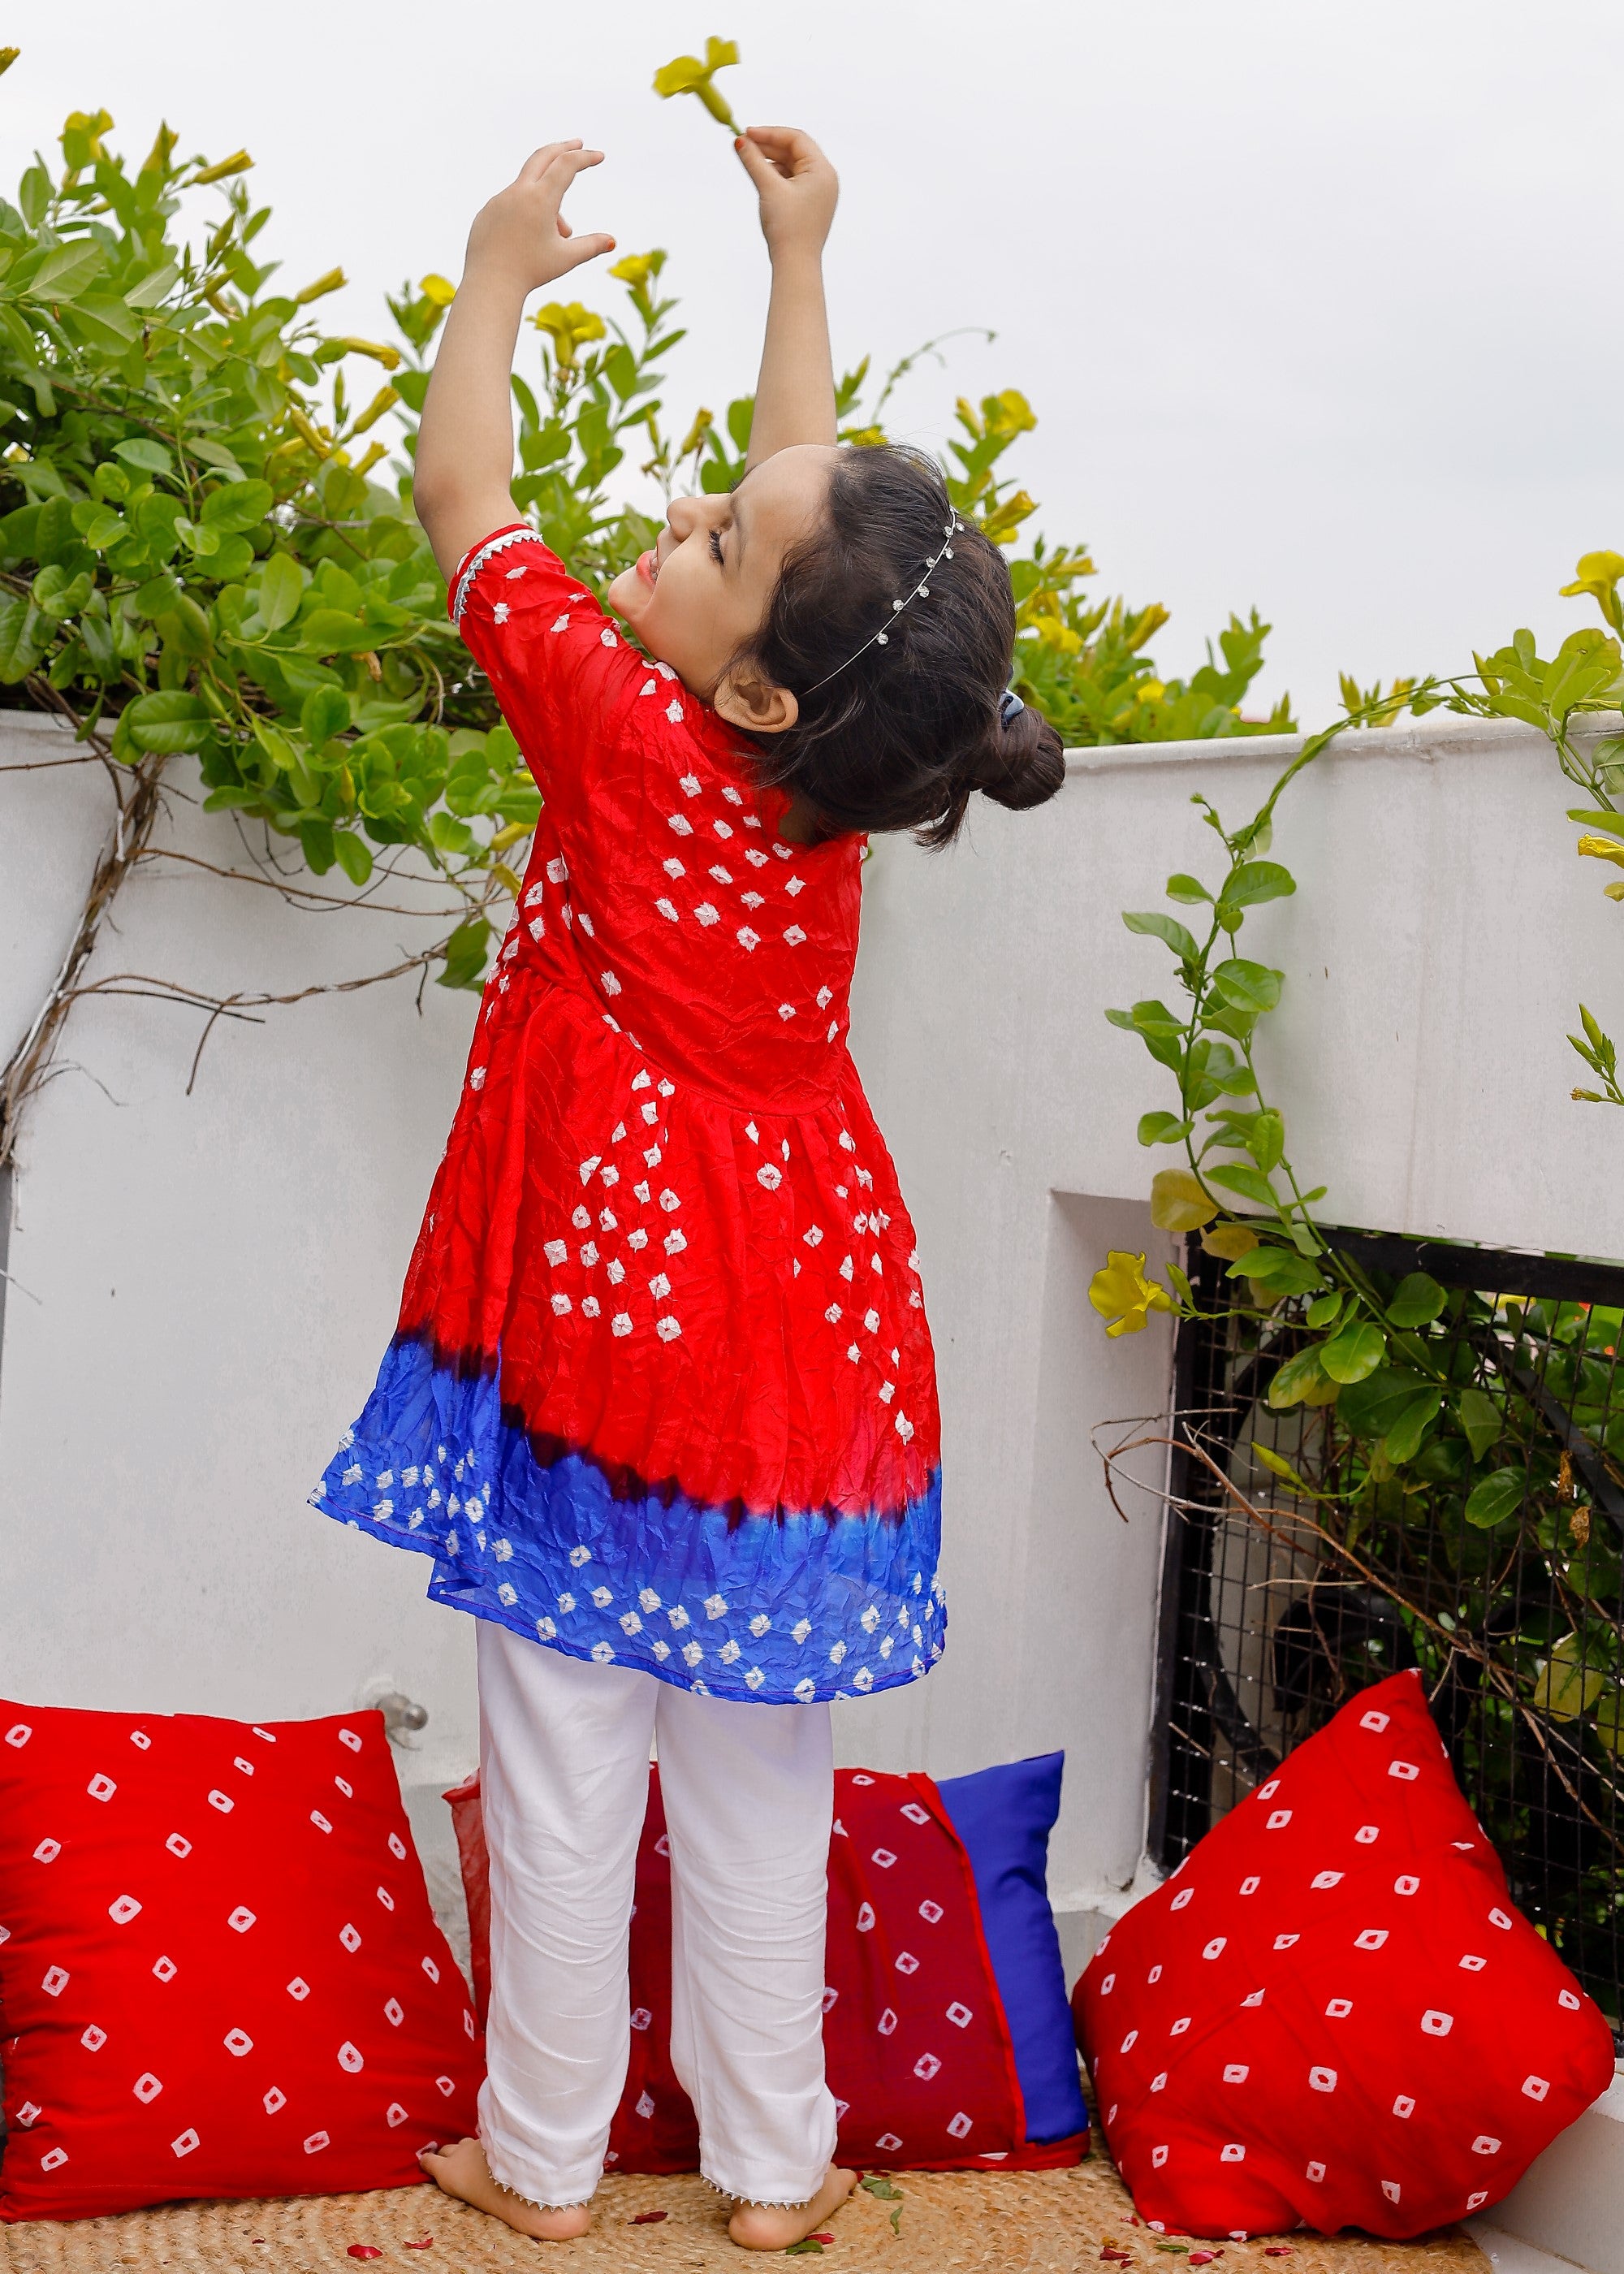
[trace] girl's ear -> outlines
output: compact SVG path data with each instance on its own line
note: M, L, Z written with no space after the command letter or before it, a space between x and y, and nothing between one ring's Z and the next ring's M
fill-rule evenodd
M717 684L710 699L714 709L726 722L751 734L777 734L793 727L799 716L799 701L793 691L752 675L736 674L729 670Z

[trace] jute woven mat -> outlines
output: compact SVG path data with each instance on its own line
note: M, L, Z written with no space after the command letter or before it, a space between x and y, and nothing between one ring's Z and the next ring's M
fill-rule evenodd
M536 2244L426 2187L362 2195L235 2203L197 2203L67 2225L34 2223L0 2227L0 2274L234 2274L268 2268L277 2274L357 2274L352 2243L377 2248L379 2270L507 2274L556 2265L560 2274L740 2274L752 2261L726 2239L725 2205L695 2178L643 2179L608 2178L597 2196L592 2233L569 2244ZM1132 2220L1132 2204L1109 2162L1098 2156L1075 2169L1045 2173L898 2174L903 2199L898 2231L892 2233L889 2205L861 2192L829 2222L834 2243L821 2255L832 2274L1099 2274L1101 2245L1118 2244L1132 2269L1171 2274L1185 2259ZM1289 2255L1266 2256L1267 2242L1186 2245L1219 2253L1214 2274L1487 2274L1485 2260L1463 2235L1405 2244L1289 2237ZM665 2220L633 2225L636 2213L663 2209Z

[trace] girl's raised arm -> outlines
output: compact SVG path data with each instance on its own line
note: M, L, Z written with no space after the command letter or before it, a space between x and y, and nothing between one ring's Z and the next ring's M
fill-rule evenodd
M579 171L601 162L602 154L575 140L545 146L527 160L516 180L482 207L472 226L462 278L442 336L420 423L414 476L414 508L447 580L470 546L515 518L510 486L513 470L511 373L524 298L582 263L613 249L614 239L601 234L575 238L560 211L561 199Z
M823 282L822 254L836 207L839 185L833 168L812 139L800 130L753 126L736 143L739 155L759 193L761 222L771 260L772 284L746 469L796 443L833 445L837 436L833 374Z

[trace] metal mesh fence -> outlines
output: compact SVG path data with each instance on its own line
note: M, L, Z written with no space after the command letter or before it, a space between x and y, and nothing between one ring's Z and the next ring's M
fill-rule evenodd
M1263 1324L1232 1309L1237 1284L1193 1243L1189 1274L1205 1318L1179 1327L1176 1374L1177 1422L1162 1600L1151 1848L1169 1868L1357 1690L1393 1672L1417 1666L1461 1785L1505 1864L1514 1897L1620 2029L1624 2007L1624 1643L1620 1555L1624 1549L1624 1269L1372 1236L1334 1236L1384 1298L1405 1274L1423 1269L1450 1291L1443 1313L1417 1333L1427 1367L1482 1389L1503 1419L1495 1458L1520 1474L1522 1488L1492 1525L1466 1520L1475 1449L1440 1435L1397 1465L1339 1426L1335 1406L1274 1412L1265 1403L1272 1374L1305 1340L1300 1305L1282 1304ZM1308 1492L1279 1480L1256 1457L1254 1442L1283 1456Z

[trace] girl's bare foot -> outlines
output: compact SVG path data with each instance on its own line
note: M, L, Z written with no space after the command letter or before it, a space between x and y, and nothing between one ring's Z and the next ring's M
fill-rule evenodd
M492 2176L481 2142L465 2137L440 2151L423 2150L418 2157L425 2172L444 2192L498 2219L530 2239L568 2240L587 2233L590 2221L590 2206L582 2204L556 2209L539 2208L498 2183Z
M731 2217L728 2231L732 2240L741 2248L763 2251L782 2251L816 2232L837 2208L851 2195L857 2183L856 2172L831 2165L816 2198L808 2204L793 2208L741 2203Z

